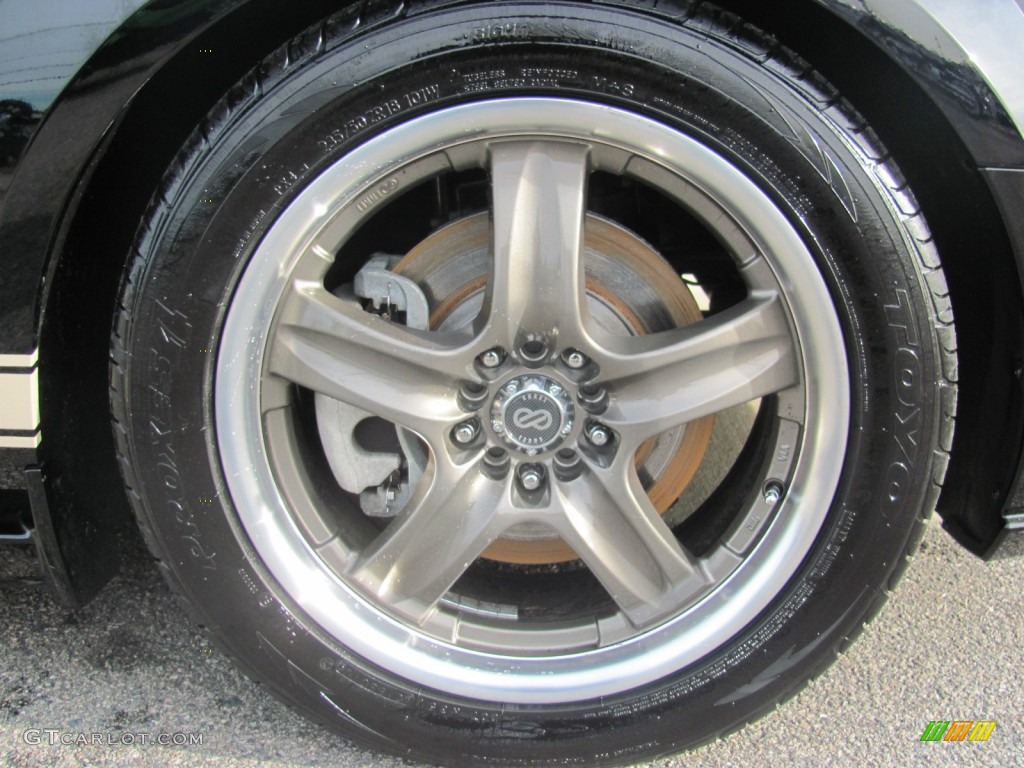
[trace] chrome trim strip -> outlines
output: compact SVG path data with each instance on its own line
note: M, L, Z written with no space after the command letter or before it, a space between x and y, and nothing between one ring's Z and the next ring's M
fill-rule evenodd
M8 436L0 435L0 449L35 449L41 443L41 433L36 431L36 434L31 436Z
M38 362L38 349L34 349L32 353L28 354L0 354L0 368L34 368Z
M38 367L38 348L30 354L8 354L0 355L0 369L26 369L0 372L0 432L35 432L34 435L0 435L0 448L35 448L40 440L39 430L40 420Z
M40 421L38 391L38 370L34 369L23 373L0 373L0 431L33 431L37 429Z

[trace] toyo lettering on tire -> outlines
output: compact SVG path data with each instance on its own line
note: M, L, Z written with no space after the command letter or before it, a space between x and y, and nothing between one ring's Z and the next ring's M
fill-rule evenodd
M917 543L941 482L955 404L955 341L942 273L925 226L894 165L852 108L788 52L708 7L557 3L425 3L390 16L337 15L270 58L226 96L183 149L156 195L125 274L112 347L112 403L125 477L143 531L168 578L216 638L279 697L358 742L389 753L443 764L620 765L694 746L754 719L820 672L878 608Z

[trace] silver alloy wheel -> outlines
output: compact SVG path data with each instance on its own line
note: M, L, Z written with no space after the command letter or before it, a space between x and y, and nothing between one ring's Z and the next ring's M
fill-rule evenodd
M465 104L417 118L373 137L314 179L277 218L246 268L229 308L218 353L214 408L221 461L240 522L270 574L327 635L386 670L423 686L472 698L519 703L579 701L637 688L691 664L733 637L780 593L812 545L832 502L846 448L850 396L843 339L827 288L799 235L766 195L737 169L699 142L645 118L599 104L561 99L518 98ZM337 251L364 222L406 189L441 172L484 167L491 176L494 266L482 313L471 334L421 333L386 321L326 291L322 280ZM594 169L630 176L658 189L697 217L727 246L749 290L745 300L692 326L638 337L604 335L589 324L580 260L587 178ZM715 547L699 558L687 550L652 508L637 478L632 456L643 441L674 426L769 394L775 406L762 486L749 489L746 507ZM418 435L430 449L430 467L411 504L381 532L319 511L302 478L301 454L288 427L295 384L352 404ZM516 471L496 480L478 469L488 446L509 447L485 420L486 440L469 448L452 441L452 430L468 417L457 396L465 381L489 386L488 407L505 383L533 374L579 395L581 382L559 358L571 348L597 364L596 380L611 394L607 409L593 417L614 435L606 451L587 446L587 418L574 418L569 432L534 455L513 455L513 465L551 462L555 447L577 446L586 468L578 478L564 482L548 477L542 498L527 498L516 490ZM554 528L574 549L618 606L614 613L562 626L540 627L452 600L449 589L487 545L511 525L540 522ZM487 379L474 361L495 347L512 353L500 376ZM515 356L530 340L545 345L542 360Z

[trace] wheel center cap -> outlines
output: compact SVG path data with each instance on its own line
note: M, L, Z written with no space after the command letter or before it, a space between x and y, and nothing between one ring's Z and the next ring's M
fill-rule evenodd
M550 378L539 375L523 375L505 382L491 404L491 426L504 442L530 456L554 448L572 431L575 412L571 398L562 385Z

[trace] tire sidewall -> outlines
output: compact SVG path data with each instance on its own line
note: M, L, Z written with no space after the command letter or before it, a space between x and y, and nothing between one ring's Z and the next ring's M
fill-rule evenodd
M700 743L751 718L823 668L870 613L915 531L928 496L940 403L926 383L937 380L935 341L920 271L898 254L916 250L896 198L886 194L887 180L874 175L870 142L857 142L841 108L829 112L790 80L754 64L750 56L662 18L568 5L503 4L500 21L486 6L437 11L353 35L280 76L262 97L240 107L186 153L175 174L177 181L139 244L148 263L133 302L128 344L127 439L155 543L203 622L259 677L297 706L376 748L402 755L405 743L416 744L416 757L463 763L561 763L585 753L591 766L648 758ZM254 249L281 210L323 169L371 136L427 111L471 100L530 94L593 99L655 118L707 143L755 179L789 217L814 255L839 311L851 372L851 434L842 478L820 538L796 577L761 617L711 656L659 683L598 702L546 707L486 704L419 689L356 657L322 633L262 567L239 522L220 472L212 396L219 335L233 289ZM430 60L405 65L419 54Z

